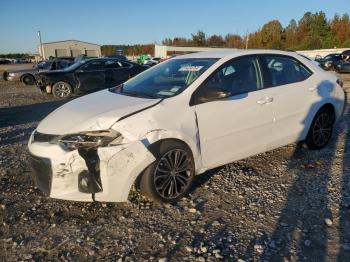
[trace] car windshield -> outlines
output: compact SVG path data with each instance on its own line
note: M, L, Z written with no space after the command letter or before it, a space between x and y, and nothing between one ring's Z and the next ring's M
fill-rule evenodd
M189 58L187 59L175 59L169 60L158 65L131 79L121 86L110 89L110 91L132 96L154 98L166 98L176 95L184 90L205 71L219 59L207 58Z
M83 64L86 63L87 60L81 60L79 61L74 63L68 67L65 68L64 71L69 71L74 70L79 67Z
M41 62L37 64L37 68L42 69L50 69L52 63L51 61L47 61L45 62Z

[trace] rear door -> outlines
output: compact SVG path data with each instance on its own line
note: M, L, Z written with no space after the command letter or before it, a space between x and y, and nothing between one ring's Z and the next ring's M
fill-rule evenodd
M268 54L259 56L260 62L264 76L264 84L266 89L271 89L271 94L274 98L273 111L272 139L269 149L275 148L302 139L307 131L308 124L308 114L313 106L319 99L317 91L317 83L311 78L312 72L298 60L292 57L283 55L272 55Z
M106 88L105 62L106 61L100 60L91 60L93 61L89 61L78 69L76 70L75 75L79 84L79 87L80 91L85 92L90 92L103 89Z

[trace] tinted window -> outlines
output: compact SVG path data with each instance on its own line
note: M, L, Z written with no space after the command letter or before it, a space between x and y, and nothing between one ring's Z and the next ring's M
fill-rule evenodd
M106 61L105 66L107 69L111 69L126 68L131 67L131 64L128 63L123 61L116 61L110 60L112 61Z
M265 67L264 74L264 81L265 87L278 86L302 81L308 78L312 73L303 65L295 59L291 57L285 56L266 55L262 57L262 61Z
M91 71L95 71L104 69L104 62L102 61L92 61L87 64L81 67L81 70L85 72Z
M206 88L206 86L216 86L221 88L234 95L255 91L262 88L260 73L258 62L255 57L242 57L231 60L222 66L208 78L205 82L200 88Z

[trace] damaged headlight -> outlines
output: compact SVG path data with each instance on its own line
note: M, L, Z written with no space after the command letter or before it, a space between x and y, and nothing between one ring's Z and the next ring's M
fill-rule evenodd
M123 140L123 136L119 132L109 129L111 130L94 131L65 135L59 139L59 143L62 148L69 151L80 148L94 148L104 146L106 146L112 142L115 144L120 144Z

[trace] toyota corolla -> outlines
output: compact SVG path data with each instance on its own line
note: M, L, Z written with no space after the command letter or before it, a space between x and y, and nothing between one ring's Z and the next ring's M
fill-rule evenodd
M343 112L345 97L341 82L336 76L324 71L307 59L295 53L269 50L238 50L207 52L178 56L149 69L119 86L81 97L65 104L43 119L31 136L28 143L36 186L53 198L81 201L98 201L115 202L126 201L133 185L149 198L159 202L175 202L189 192L194 176L209 169L298 141L302 141L311 149L320 149L326 146L331 136L334 125Z

